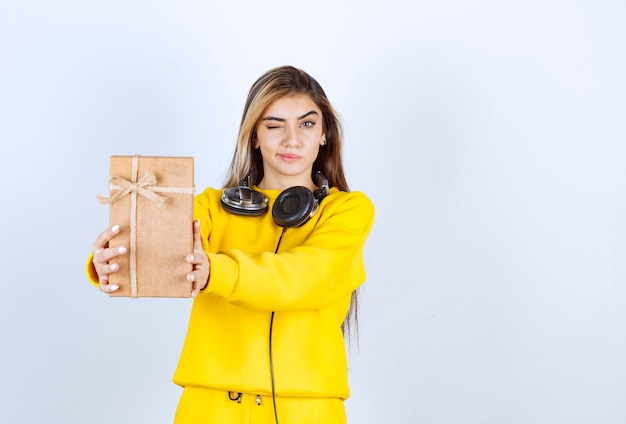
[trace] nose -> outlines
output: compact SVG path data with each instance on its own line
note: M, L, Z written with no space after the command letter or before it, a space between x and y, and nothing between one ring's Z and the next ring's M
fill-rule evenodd
M283 140L283 145L290 147L298 147L300 144L299 134L298 133L297 128L289 127L285 134L285 138Z

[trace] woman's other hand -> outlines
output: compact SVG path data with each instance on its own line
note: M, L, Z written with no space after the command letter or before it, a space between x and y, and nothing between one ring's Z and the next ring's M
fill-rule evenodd
M210 264L207 256L203 249L200 234L200 221L196 219L193 223L193 233L194 251L186 256L187 262L193 265L193 269L187 276L187 280L192 282L192 291L191 296L196 297L207 285L210 272Z
M115 262L111 262L112 259L127 253L127 248L123 246L117 246L113 248L109 248L109 242L113 237L119 233L119 225L114 225L100 233L92 246L92 253L93 257L92 262L95 271L98 276L99 285L99 289L107 294L119 290L119 286L113 284L109 284L109 275L119 270L119 264Z

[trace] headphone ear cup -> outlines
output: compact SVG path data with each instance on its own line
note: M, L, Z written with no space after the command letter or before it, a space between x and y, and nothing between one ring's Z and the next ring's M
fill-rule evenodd
M273 219L276 224L281 227L298 227L304 224L310 217L316 206L316 201L312 193L308 188L301 186L295 186L285 190L279 195L274 203L272 210Z
M248 187L233 187L224 190L222 194L221 202L224 209L229 212L237 215L250 216L259 216L265 213L268 208L268 198L263 194Z

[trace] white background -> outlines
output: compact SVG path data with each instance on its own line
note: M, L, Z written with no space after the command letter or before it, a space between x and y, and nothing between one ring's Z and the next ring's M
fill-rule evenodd
M507 423L626 423L626 5L622 0L424 1L213 2L196 0L30 1L0 0L0 120L1 160L0 423L169 423L181 392L171 381L186 328L190 300L110 299L86 283L83 265L95 236L108 224L108 208L96 204L96 193L106 194L110 154L195 156L197 190L221 185L231 155L247 89L270 67L292 63L318 78L346 125L345 158L350 188L366 192L377 205L377 218L366 249L368 279L361 293L360 345L350 352L352 396L346 404L351 423Z

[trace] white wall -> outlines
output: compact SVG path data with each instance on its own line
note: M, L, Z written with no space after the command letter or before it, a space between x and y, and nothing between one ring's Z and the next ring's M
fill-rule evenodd
M253 81L270 67L289 63L305 69L318 79L346 122L346 167L352 189L365 191L377 205L377 219L367 247L368 280L362 291L360 347L351 352L352 397L347 403L350 423L550 423L626 423L626 193L626 26L626 7L622 1L461 1L309 2L99 1L4 1L0 5L0 115L2 220L0 228L0 421L14 423L170 423L181 390L171 382L191 305L188 300L110 299L88 285L82 268L93 239L108 222L108 209L95 203L95 195L107 191L108 157L114 154L195 156L197 188L220 184L229 161L246 92Z

